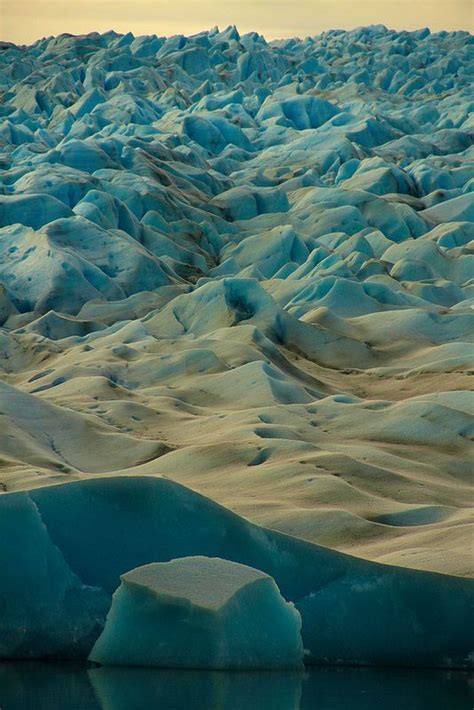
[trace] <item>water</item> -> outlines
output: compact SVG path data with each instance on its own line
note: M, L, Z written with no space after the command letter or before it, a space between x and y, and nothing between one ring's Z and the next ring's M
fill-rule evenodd
M0 710L472 710L474 706L474 675L461 672L389 669L313 668L301 673L288 672L244 673L116 668L96 668L68 664L33 662L0 663Z

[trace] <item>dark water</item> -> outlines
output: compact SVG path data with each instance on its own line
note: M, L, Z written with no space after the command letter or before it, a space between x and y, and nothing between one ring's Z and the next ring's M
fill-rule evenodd
M0 710L257 710L471 710L474 706L474 676L463 672L357 669L313 668L301 673L242 673L112 668L89 668L81 666L34 662L0 663Z

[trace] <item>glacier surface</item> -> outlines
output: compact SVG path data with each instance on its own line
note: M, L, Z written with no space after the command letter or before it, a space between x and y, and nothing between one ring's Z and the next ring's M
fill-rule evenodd
M166 474L261 524L373 560L466 576L474 574L464 535L473 518L466 502L471 499L473 288L472 36L465 32L395 32L378 25L349 32L333 31L311 38L268 42L255 32L241 36L235 27L175 37L98 34L44 38L29 47L0 44L0 365L2 372L2 489L7 491L100 473L129 472Z

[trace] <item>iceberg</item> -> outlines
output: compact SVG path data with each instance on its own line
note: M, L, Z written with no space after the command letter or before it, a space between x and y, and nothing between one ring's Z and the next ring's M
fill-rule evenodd
M195 556L142 566L121 575L121 585L114 594L104 629L91 651L89 659L104 665L156 666L163 668L224 669L295 669L302 667L303 649L300 633L301 617L292 604L285 602L272 578L261 572L244 565L217 558Z

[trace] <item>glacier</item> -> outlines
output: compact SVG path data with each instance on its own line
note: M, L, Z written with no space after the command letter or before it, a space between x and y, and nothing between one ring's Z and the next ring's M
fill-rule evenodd
M305 662L464 667L473 665L468 631L472 596L472 443L474 436L474 269L473 36L467 32L396 31L377 25L348 31L332 30L318 36L267 41L260 33L214 28L188 37L108 33L43 38L28 47L0 41L0 561L0 658L86 658L100 635L121 576L140 566L191 556L219 557L269 574L301 615Z

